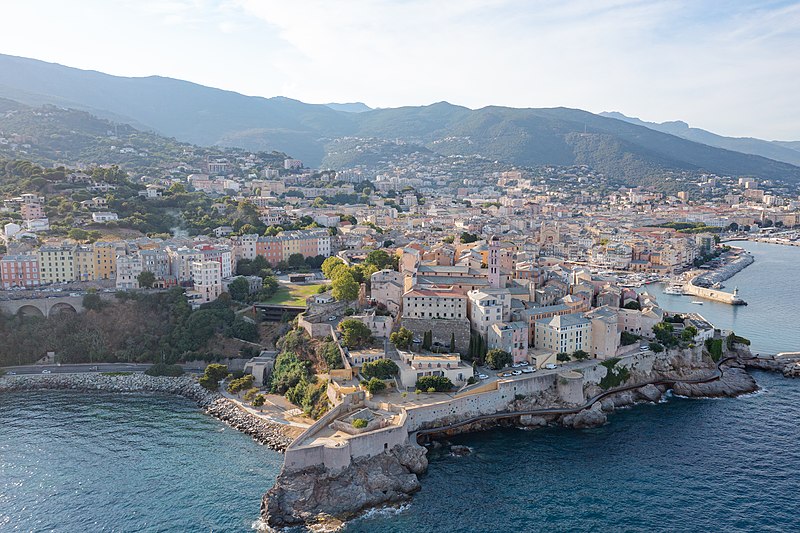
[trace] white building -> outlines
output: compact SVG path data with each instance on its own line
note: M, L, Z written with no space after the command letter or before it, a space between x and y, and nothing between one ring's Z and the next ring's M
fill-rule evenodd
M114 221L118 220L118 214L111 212L96 212L92 214L92 218L95 223L105 223L110 221Z
M572 353L579 350L590 352L591 330L591 321L580 314L574 313L536 320L534 324L534 348L546 350L555 353Z
M194 283L193 294L197 303L207 303L216 300L222 292L222 279L220 263L216 261L196 261L192 263L192 278Z
M467 293L469 301L470 321L472 329L483 336L487 335L490 327L494 324L509 321L511 313L511 292L507 289L496 289L488 288L480 290L472 290Z
M143 271L141 259L137 253L130 255L121 255L117 256L116 265L116 289L134 289L139 288L139 283L137 278Z

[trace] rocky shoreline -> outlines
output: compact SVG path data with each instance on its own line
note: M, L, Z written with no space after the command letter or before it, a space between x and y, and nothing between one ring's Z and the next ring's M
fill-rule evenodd
M319 465L296 472L281 471L272 489L263 496L261 510L262 519L271 527L280 528L305 525L328 530L336 529L345 521L366 510L385 505L396 505L410 499L421 487L418 477L427 470L428 462L425 448L412 443L405 445L398 445L386 452L374 456L357 458L347 467L336 473Z
M743 364L748 368L753 368L768 371L781 373L786 377L800 377L800 354L788 354L781 356L765 356L743 359Z
M40 375L4 376L0 379L0 393L43 390L71 390L83 392L94 392L98 391L118 393L141 392L170 394L184 397L193 401L208 414L224 422L234 429L250 436L257 442L279 452L283 452L293 439L285 433L283 425L271 423L241 409L234 403L218 393L210 391L200 386L194 378L186 376L176 378L148 376L144 374L110 375L87 373L85 374L60 374Z

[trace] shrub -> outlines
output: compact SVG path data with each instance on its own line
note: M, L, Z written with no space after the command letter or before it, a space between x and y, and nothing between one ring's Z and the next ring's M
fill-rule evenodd
M367 419L357 418L352 421L352 426L357 429L362 429L367 427L368 423Z
M655 353L660 353L664 351L664 347L660 344L656 342L650 342L648 346L650 350L654 352Z
M567 352L561 352L557 354L556 359L560 362L565 362L570 360L570 356Z
M156 363L146 370L144 373L150 376L155 376L178 377L184 374L183 368L179 365L172 365L161 363Z
M707 350L711 358L714 362L718 362L722 358L723 352L723 343L722 339L706 339L705 344Z
M571 356L577 360L585 360L589 358L590 356L591 355L583 350L576 350Z
M470 385L474 384L478 381L477 380L474 376L470 376L467 381L467 384Z
M245 393L243 397L244 401L252 403L252 402L255 397L259 392L259 389L255 387L248 389Z
M630 333L626 331L621 331L621 345L624 346L630 345L636 343L641 337Z
M416 383L416 390L428 390L429 392L448 392L453 388L453 384L447 377L441 376L423 376L418 379ZM433 391L429 390L433 388Z
M389 359L379 359L374 361L363 363L361 371L362 375L367 378L372 378L387 379L395 375L399 372L399 368L395 362Z
M343 364L341 354L338 346L334 341L329 341L321 344L318 350L318 357L323 360L324 360L329 370L343 368Z
M265 395L261 394L256 395L251 404L255 407L260 407L264 405L266 401Z
M625 367L615 367L620 360L619 358L612 358L600 363L607 368L607 374L601 380L599 386L604 389L608 389L620 386L623 383L630 377L630 371Z

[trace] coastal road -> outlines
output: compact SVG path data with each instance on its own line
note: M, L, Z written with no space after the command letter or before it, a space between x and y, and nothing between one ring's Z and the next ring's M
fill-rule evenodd
M9 374L14 374L18 375L31 374L41 374L46 370L54 374L58 373L67 374L98 372L143 372L152 365L148 363L144 364L130 363L100 363L96 364L69 364L57 365L53 364L39 365L11 366L2 368Z

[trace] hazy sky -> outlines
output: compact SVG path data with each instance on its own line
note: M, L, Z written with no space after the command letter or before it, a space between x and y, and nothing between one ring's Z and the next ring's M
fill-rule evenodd
M6 1L0 7L0 52L127 76L164 75L252 95L289 97L313 103L359 101L375 107L428 104L443 100L475 108L493 104L520 107L570 106L596 112L614 110L655 122L678 119L725 135L800 140L800 2L715 0L577 0L573 1L501 0L50 0Z

